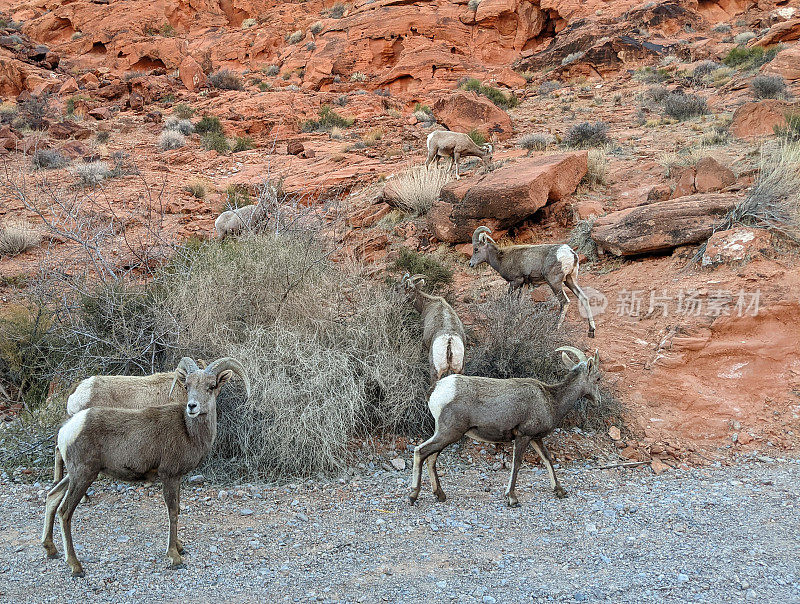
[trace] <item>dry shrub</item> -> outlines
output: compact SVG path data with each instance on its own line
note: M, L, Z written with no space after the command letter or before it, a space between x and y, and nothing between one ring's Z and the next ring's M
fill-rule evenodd
M186 142L186 140L183 134L176 130L163 130L159 138L159 148L163 151L178 149L184 146Z
M786 97L787 91L787 86L784 80L781 76L777 75L772 76L768 75L758 75L751 82L751 88L756 99L778 99Z
M754 225L775 231L796 241L800 241L800 168L800 143L785 142L773 149L762 149L760 172L757 180L744 199L740 201L728 215L721 230L729 229L737 224Z
M165 121L164 130L169 130L176 131L185 136L191 135L194 130L194 126L190 120L186 118L182 119L176 116L169 116Z
M227 68L223 68L214 73L209 76L209 82L216 88L226 90L244 90L244 85L241 76L237 73Z
M29 249L36 247L41 243L42 236L39 230L29 223L24 221L9 221L4 224L0 224L0 256L14 256L24 252Z
M102 161L95 161L91 162L85 162L77 165L74 169L74 173L78 178L83 186L94 187L100 184L103 180L111 175L111 171L106 162Z
M586 148L604 145L608 142L608 124L602 121L598 121L593 124L589 122L585 122L574 125L568 130L564 138L564 144L569 147L578 148Z
M230 242L205 244L176 265L175 275L166 286L168 297L166 307L179 319L181 346L204 359L230 354L244 362L253 388L249 399L229 390L220 398L219 435L207 471L224 473L227 477L265 477L307 475L341 469L349 460L348 446L352 439L381 430L423 432L430 427L424 398L428 387L418 324L388 286L368 280L358 267L332 263L327 250L312 233L298 231L291 235L262 234Z
M397 195L397 206L405 212L417 215L424 215L429 211L433 204L439 197L441 190L450 180L450 171L437 168L427 168L423 166L416 166L397 176L394 180L392 186Z
M587 171L582 180L583 183L590 187L592 187L606 184L606 176L608 161L605 150L601 148L593 148L588 150Z

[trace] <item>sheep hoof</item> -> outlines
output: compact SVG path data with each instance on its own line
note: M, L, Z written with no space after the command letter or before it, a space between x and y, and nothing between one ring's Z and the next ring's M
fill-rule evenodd
M85 573L83 569L81 568L80 568L76 570L73 570L71 574L72 578L81 578L85 577Z
M554 492L557 498L562 499L567 498L568 496L567 492L561 487L560 486L556 488L555 487Z
M507 507L512 508L519 508L522 506L521 505L518 501L514 501L514 502L509 501L508 503L507 501Z
M439 502L445 502L446 500L446 496L444 492L440 490L441 491L434 492L434 493L436 497Z
M408 496L410 506L414 506L416 501L416 497L410 495L409 498Z
M595 336L595 330L593 329L589 329L588 336L590 338L594 338Z
M178 570L185 569L186 567L184 563L182 562L175 563L173 562L170 566L170 570Z

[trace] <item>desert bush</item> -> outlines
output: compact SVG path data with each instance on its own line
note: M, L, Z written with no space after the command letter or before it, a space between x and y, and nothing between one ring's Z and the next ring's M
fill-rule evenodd
M107 176L113 178L134 174L139 174L139 171L131 155L121 151L117 151L112 153L111 157L113 164L109 171Z
M225 205L219 210L222 211L244 207L253 203L249 189L245 186L236 184L230 184L225 191Z
M607 133L608 131L608 124L602 121L598 121L593 124L589 122L585 122L574 125L568 130L564 138L564 144L569 147L580 148L584 148L605 145L608 141Z
M750 31L742 32L734 36L734 43L739 45L743 45L753 39L757 37L755 33Z
M12 400L24 403L27 408L32 410L40 406L47 394L50 384L50 376L47 370L50 352L49 333L52 323L52 318L46 310L40 307L17 304L6 304L0 311L0 385L8 397ZM0 451L6 452L6 442L4 438L0 443Z
M212 116L205 114L194 126L194 131L199 134L205 134L213 132L220 133L224 132L220 121L216 116Z
M722 145L728 143L730 140L731 135L729 129L731 119L727 119L712 125L711 131L705 134L702 139L702 145L707 146Z
M567 244L577 252L584 255L591 262L598 260L598 252L596 243L591 237L590 233L596 218L589 218L578 221L571 231Z
M42 149L35 151L32 157L32 164L35 169L53 169L62 168L68 165L69 161L65 156L58 151L53 149Z
M660 83L671 79L669 72L663 68L654 68L650 66L646 66L636 70L634 74L634 78L645 83Z
M663 86L660 85L656 86L650 86L647 90L644 95L646 99L655 103L659 103L663 102L664 98L669 94L669 90Z
M265 75L270 76L275 76L279 74L280 70L279 66L272 64L263 69Z
M662 102L662 106L665 114L679 120L683 120L708 113L707 103L705 99L693 94L687 94L676 92L672 92L665 96Z
M338 19L342 18L344 14L347 10L347 5L340 2L336 2L333 6L327 13L328 18Z
M209 132L201 136L201 142L204 148L208 150L213 150L221 154L227 154L230 150L230 146L228 141L224 134L217 132Z
M427 388L425 356L420 345L419 322L413 319L409 305L402 304L387 286L366 278L358 267L335 263L328 258L328 250L312 236L264 234L224 243L210 242L188 255L165 288L169 293L166 306L181 324L181 341L192 351L207 358L229 354L242 360L253 387L249 400L236 391L224 391L219 400L219 422L217 443L203 471L210 474L249 479L301 476L341 470L353 457L348 448L353 439L386 430L420 433L431 428L424 399Z
M39 96L32 96L19 105L20 111L20 116L31 129L36 130L44 130L47 126L47 118L52 115L52 110L49 103L50 97L46 93Z
M800 141L800 114L788 114L785 116L786 122L786 126L782 126L778 125L774 126L774 133L780 138L790 142L796 141Z
M399 250L399 255L395 263L394 267L403 272L407 272L412 275L417 274L426 274L426 287L431 290L437 290L451 283L453 278L453 269L433 255L429 254L421 254L409 248L403 247Z
M384 132L383 128L377 127L371 129L362 135L362 139L363 143L367 146L374 146L378 141L382 139Z
M587 171L581 182L585 185L592 187L606 184L606 175L608 162L605 150L601 148L593 148L588 150Z
M173 111L174 116L181 120L187 120L194 116L195 110L189 105L185 103L179 103L174 106Z
M705 60L698 63L693 70L690 78L689 79L691 84L695 86L701 86L709 83L709 75L722 67L722 65L712 60Z
M318 34L322 31L323 25L321 21L317 21L313 24L312 24L309 30L312 34L316 36Z
M476 129L472 129L468 134L469 138L479 147L486 143L486 138L481 132Z
M258 21L254 18L248 18L243 21L241 25L242 29L248 29L253 27L257 25Z
M477 78L469 78L460 83L460 88L469 91L473 91L484 96L501 108L508 109L515 107L519 104L519 100L512 91L504 92L499 89L489 86L484 86Z
M737 46L729 51L723 60L724 64L730 67L735 67L741 69L755 69L772 60L780 49L779 45L766 48L758 46L751 47Z
M0 257L8 257L17 255L37 246L41 243L42 237L40 231L28 222L18 221L10 221L0 224Z
M159 148L163 151L178 149L184 146L186 142L184 135L177 131L173 130L165 130L160 134L159 141Z
M223 68L214 73L209 76L209 81L215 88L227 90L244 90L244 85L241 76L237 73L227 68Z
M304 37L304 33L301 29L287 35L286 38L287 43L292 44L296 44L300 42Z
M724 23L719 23L712 27L710 31L717 33L730 33L732 29L731 25Z
M301 125L302 132L329 131L335 128L347 128L353 125L354 119L342 117L337 113L328 105L322 105L318 112L319 120L310 120L304 121Z
M89 187L94 187L100 184L105 178L109 177L111 171L107 163L103 161L95 161L91 162L83 162L74 167L74 173L78 178L82 185Z
M110 132L106 131L98 131L96 135L96 139L97 143L102 144L104 144L108 142L110 138Z
M255 144L252 137L246 136L239 136L235 137L233 146L232 150L234 153L239 152L250 150L255 148Z
M361 72L353 72L355 73L351 74L350 81L353 82L364 82L366 79L366 75Z
M785 81L781 76L759 75L752 80L750 85L754 95L758 99L773 99L784 98L786 95L787 87Z
M175 116L170 116L165 121L164 130L176 131L185 136L189 136L194 130L194 126L189 119L181 119Z
M182 189L189 193L196 198L200 199L204 199L206 195L206 184L202 181L197 180L187 183Z
M450 180L449 171L437 168L428 169L424 166L415 166L396 176L392 182L392 187L396 193L398 207L405 212L416 215L425 215L439 197L441 190Z
M738 202L726 218L720 230L726 230L737 224L741 224L762 227L782 234L796 241L800 241L800 198L797 193L800 189L800 145L796 142L784 142L772 149L762 149L760 169L757 179L745 198Z
M4 124L8 124L12 123L19 113L19 109L15 103L8 101L3 101L0 105L0 123Z
M529 151L544 151L548 146L554 142L553 137L549 135L530 133L522 136L518 141L518 146Z

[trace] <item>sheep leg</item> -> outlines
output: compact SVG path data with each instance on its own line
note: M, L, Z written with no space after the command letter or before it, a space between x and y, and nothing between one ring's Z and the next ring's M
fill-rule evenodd
M565 318L566 313L570 302L566 294L563 289L563 282L559 280L558 282L550 281L547 282L549 286L555 295L560 305L560 313L557 325L557 329L561 327Z
M97 476L97 471L91 475L80 477L73 477L67 473L68 486L66 493L57 509L61 526L62 537L67 563L71 569L73 577L81 577L85 576L82 566L75 553L71 533L71 521L74 511L89 487Z
M41 543L47 553L48 558L57 558L58 552L53 541L53 530L56 511L64 498L69 482L69 476L61 477L56 484L48 493L46 499L46 504L45 519Z
M535 438L532 443L534 448L542 460L548 471L552 487L555 494L558 498L566 498L567 494L559 482L555 474L550 455L542 439L543 438Z
M455 171L455 177L457 180L460 179L459 168L459 158L460 160L459 152L454 150L452 158Z
M515 293L520 296L522 292L522 288L524 284L524 279L520 278L509 282L508 295L510 296Z
M446 496L441 487L436 465L439 454L438 452L430 455L426 461L433 492L439 502L443 502L446 500Z
M513 453L512 469L508 486L505 494L508 507L519 507L519 503L515 488L519 469L521 465L525 452L532 438L525 436L519 436L514 440Z
M566 276L565 283L567 286L575 295L584 309L590 326L588 336L593 339L595 332L595 325L588 298L580 287L572 274Z
M183 563L183 559L179 552L177 534L177 525L179 510L179 495L180 479L172 477L166 478L162 477L163 487L163 494L169 517L169 526L168 543L166 555L171 561L171 565L173 569L182 568Z
M455 432L445 435L437 431L431 438L415 448L412 474L411 491L409 495L410 504L413 505L417 500L421 489L422 465L432 454L441 452L445 447L461 438L464 432L456 433Z
M436 168L438 168L438 161L439 159L438 154L434 149L429 149L425 164L426 169L428 169L430 164L435 160L436 164Z

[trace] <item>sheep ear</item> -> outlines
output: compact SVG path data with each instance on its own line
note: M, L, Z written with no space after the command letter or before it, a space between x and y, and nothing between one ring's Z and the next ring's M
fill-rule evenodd
M225 384L227 381L233 377L234 373L232 370L222 370L217 377L217 382L216 387L218 388Z

